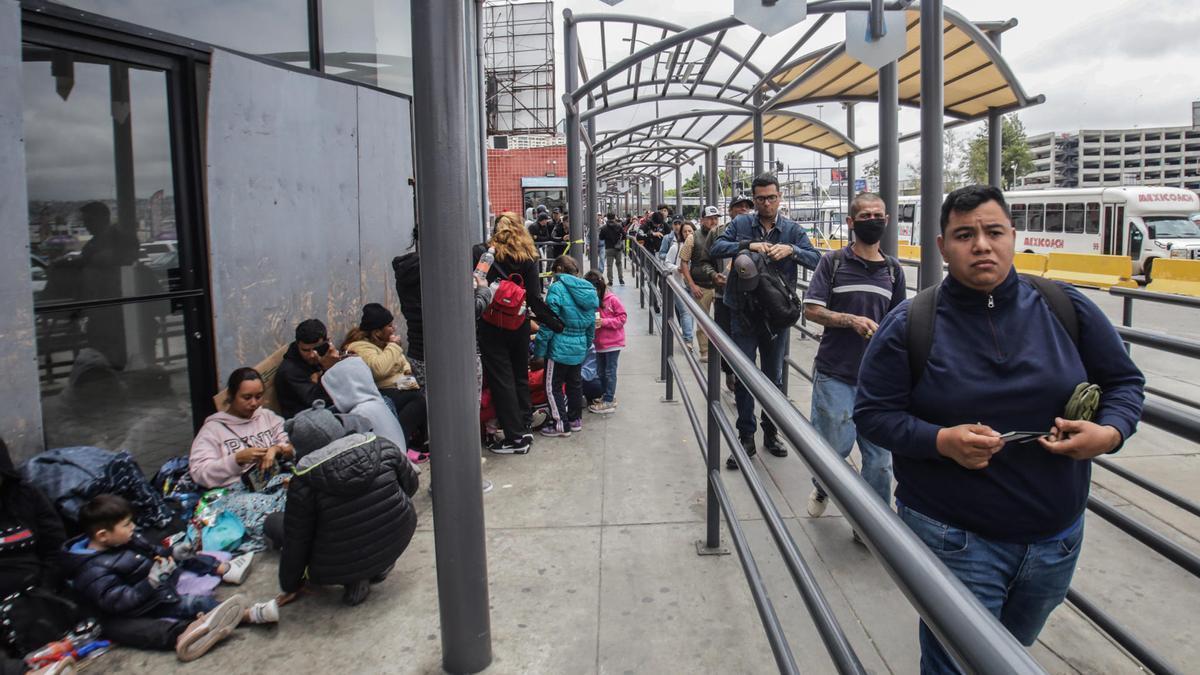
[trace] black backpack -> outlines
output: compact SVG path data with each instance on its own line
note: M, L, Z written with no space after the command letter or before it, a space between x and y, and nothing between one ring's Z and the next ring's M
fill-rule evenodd
M937 302L941 283L918 292L912 301L906 319L906 334L911 386L915 387L923 374L932 348ZM1078 316L1071 300L1061 285L1054 281L1037 276L1020 275L1022 279L1028 280L1048 304L1053 314L1069 335L1073 344L1078 348L1080 332Z
M772 334L777 334L795 324L803 313L802 303L794 291L788 287L782 277L765 255L758 252L748 252L743 254L751 257L757 269L759 282L754 290L743 292L743 313L750 319L763 322Z

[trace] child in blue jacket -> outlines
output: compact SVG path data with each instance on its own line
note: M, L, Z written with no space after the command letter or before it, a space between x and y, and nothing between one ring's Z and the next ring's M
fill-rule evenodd
M544 325L540 327L535 340L534 356L546 359L546 375L547 397L552 418L541 430L542 434L551 437L568 437L572 431L581 431L584 399L582 391L581 368L594 338L596 319L599 303L595 289L592 284L578 276L579 268L573 257L562 255L555 259L551 270L555 276L547 295L546 304L562 321L565 327L557 334Z

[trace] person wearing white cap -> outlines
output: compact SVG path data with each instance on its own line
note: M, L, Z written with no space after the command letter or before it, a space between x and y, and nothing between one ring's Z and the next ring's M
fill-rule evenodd
M700 221L701 227L685 241L680 251L680 270L694 297L706 313L710 312L714 296L715 280L718 270L709 252L711 241L716 236L720 213L716 207L710 205L704 207ZM698 337L699 349L702 362L707 362L708 338L704 332L700 331Z

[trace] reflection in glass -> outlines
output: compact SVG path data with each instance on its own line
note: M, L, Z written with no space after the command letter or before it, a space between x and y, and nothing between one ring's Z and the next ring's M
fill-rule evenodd
M323 3L323 34L325 73L407 94L412 94L412 53L410 0L338 0Z
M168 458L185 452L190 444L192 424L183 316L178 301L156 301L73 311L43 312L36 314L37 348L44 424L47 448L86 445L113 450L128 449L143 468L151 471ZM104 322L107 341L97 344L95 323Z
M24 122L32 273L36 306L73 301L102 300L167 292L178 277L177 238L165 73L68 51L25 45L23 51Z
M298 0L59 0L62 4L176 35L304 66L308 65L308 38L307 1Z

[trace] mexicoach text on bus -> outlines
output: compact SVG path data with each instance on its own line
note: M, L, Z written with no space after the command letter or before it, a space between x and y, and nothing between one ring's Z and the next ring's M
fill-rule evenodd
M1178 202L1191 202L1196 200L1196 196L1189 193L1153 193L1149 194L1138 194L1138 202L1180 201Z
M1064 239L1057 239L1034 237L1026 237L1024 241L1024 246L1034 246L1052 248L1064 248Z

